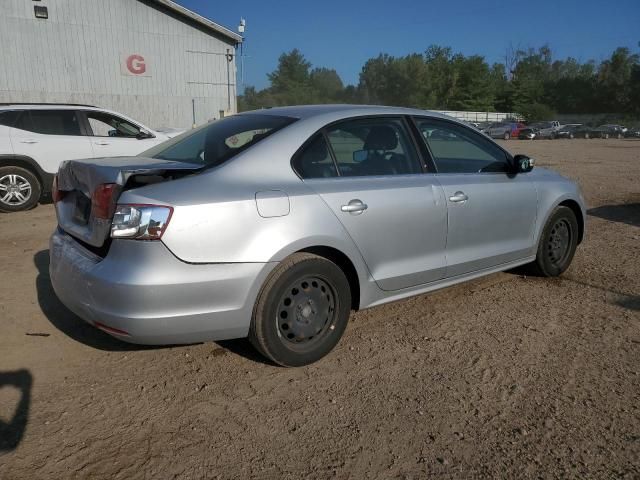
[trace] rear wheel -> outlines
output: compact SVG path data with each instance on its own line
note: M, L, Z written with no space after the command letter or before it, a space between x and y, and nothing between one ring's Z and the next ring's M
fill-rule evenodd
M285 260L272 272L262 289L255 306L249 336L251 343L265 356L277 364L284 366L302 366L315 362L330 352L339 341L347 325L351 307L351 295L348 280L340 268L325 258L306 253L296 253Z
M505 140L509 140L511 137L511 136L509 132L505 132L503 136L504 141Z
M570 133L568 137L570 138L568 139L574 139L574 134L572 133Z
M5 212L13 212L31 209L38 203L41 193L41 186L37 177L30 171L20 167L10 166L0 167L0 211Z
M590 135L587 131L584 135L584 136L585 139L589 139L590 137Z
M623 134L622 133L618 133L617 136L618 139L622 139L623 138Z
M539 242L536 259L530 266L530 270L535 274L540 276L551 277L558 276L564 272L569 266L574 256L577 245L579 229L576 217L573 211L569 207L560 206L555 209L544 228Z

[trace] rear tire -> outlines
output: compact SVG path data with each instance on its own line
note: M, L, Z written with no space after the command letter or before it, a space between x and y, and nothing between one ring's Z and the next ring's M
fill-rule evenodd
M28 210L37 205L41 195L42 187L38 178L30 171L20 167L10 166L0 167L0 211L7 213Z
M509 140L511 137L511 136L509 132L505 132L503 136L504 141L505 140Z
M351 308L351 294L348 280L340 268L332 262L322 257L306 253L296 253L287 258L272 272L262 288L255 305L249 335L249 340L257 350L270 360L282 366L292 367L305 365L315 362L329 353L339 341L347 325Z
M536 276L553 277L561 275L569 266L574 256L577 245L579 229L576 217L573 211L567 207L561 206L556 208L548 220L541 235L537 251L536 260L528 265L530 272Z

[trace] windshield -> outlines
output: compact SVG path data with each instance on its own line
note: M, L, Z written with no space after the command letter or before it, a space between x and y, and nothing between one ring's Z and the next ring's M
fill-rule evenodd
M271 134L295 121L295 118L269 115L251 114L231 116L208 124L191 131L185 133L140 154L140 156L150 157L158 159L200 164L211 166L217 166L241 152L254 145Z

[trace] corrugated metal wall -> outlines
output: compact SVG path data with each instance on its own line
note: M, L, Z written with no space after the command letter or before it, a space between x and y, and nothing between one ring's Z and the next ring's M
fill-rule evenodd
M234 55L234 43L230 40L216 37L140 0L2 0L0 12L0 102L50 102L87 103L117 110L153 127L189 127L192 123L192 99L195 99L196 124L219 117L221 110L236 111L236 73L235 58L229 63L226 57L227 49ZM143 75L134 75L126 71L125 60L131 54L143 55L146 71ZM45 20L34 18L34 6L47 6L49 18ZM228 89L232 97L228 101Z

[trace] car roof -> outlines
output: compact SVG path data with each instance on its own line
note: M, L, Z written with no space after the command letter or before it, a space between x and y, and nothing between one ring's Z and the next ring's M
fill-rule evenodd
M23 109L58 109L62 110L71 109L75 110L82 109L99 109L99 107L83 104L68 104L46 103L0 103L0 110Z
M241 113L241 115L262 114L278 116L292 117L302 120L309 119L319 116L324 116L333 114L344 118L354 116L379 115L414 115L429 116L455 120L463 124L461 120L437 112L412 108L387 106L369 105L333 104L325 105L308 105L277 107L250 111Z

